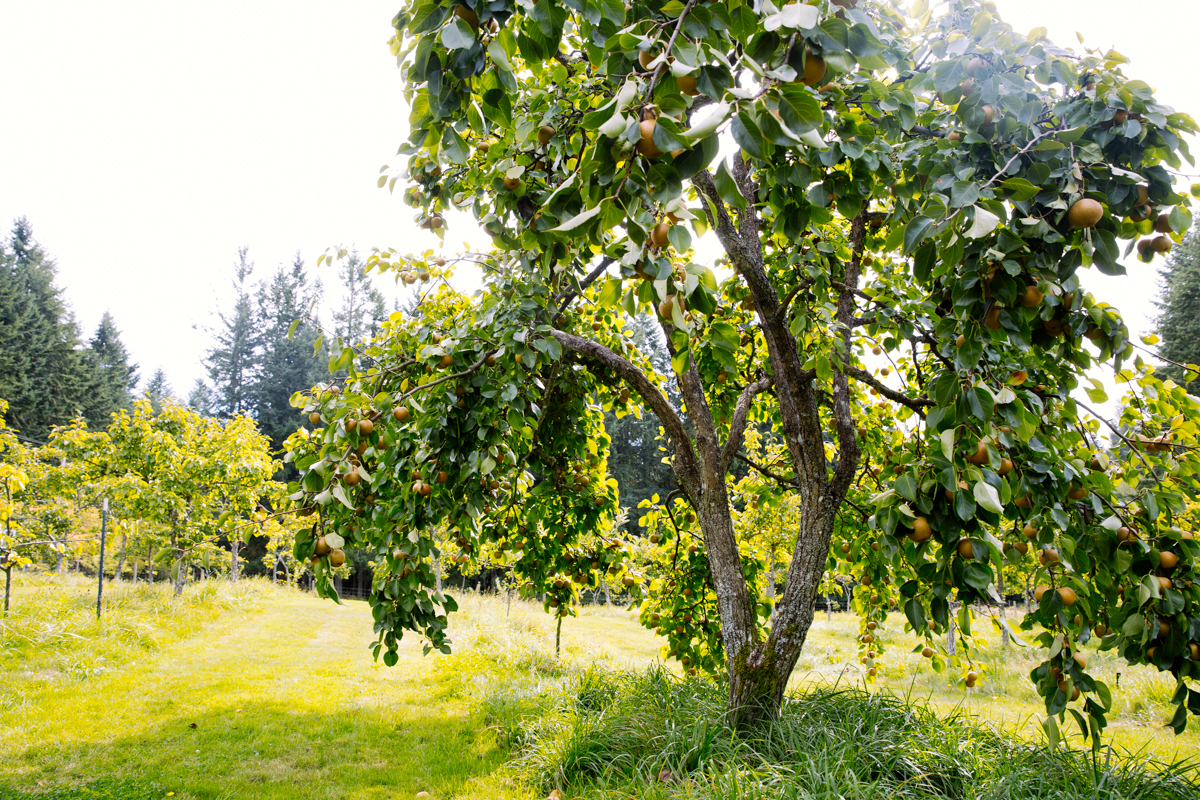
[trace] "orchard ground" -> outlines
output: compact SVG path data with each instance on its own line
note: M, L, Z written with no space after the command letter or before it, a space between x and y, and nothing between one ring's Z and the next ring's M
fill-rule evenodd
M405 641L398 666L388 669L370 658L371 617L367 604L348 600L342 607L298 591L251 580L191 584L177 601L166 586L106 584L103 621L94 618L94 584L80 580L21 574L14 581L13 611L0 627L0 796L152 798L408 798L423 790L435 797L537 798L556 780L552 770L527 751L554 726L545 721L561 711L563 693L586 696L586 687L605 685L601 672L646 669L660 658L658 641L621 607L588 607L564 623L562 659L554 659L554 621L531 603L468 593L452 620L455 654L423 656L418 641ZM916 641L902 631L903 615L893 615L882 640L889 648L872 691L891 693L970 730L996 729L1034 744L1040 742L1039 700L1026 678L1037 654L993 641L981 659L984 681L966 694L910 650ZM1123 668L1107 742L1164 763L1200 756L1200 725L1177 737L1164 727L1173 683L1143 667ZM853 616L821 614L791 684L801 694L831 687L863 688ZM600 792L565 781L568 797L759 797L751 792L694 793L687 783ZM1091 654L1100 677L1115 686L1118 663L1106 654ZM570 736L555 734L559 774Z

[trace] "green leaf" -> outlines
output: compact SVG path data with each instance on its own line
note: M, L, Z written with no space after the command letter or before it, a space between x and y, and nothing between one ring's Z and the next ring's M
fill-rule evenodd
M352 511L355 511L355 506L348 498L340 481L334 483L332 490L333 496L341 503Z
M904 611L915 633L922 633L927 630L927 621L925 615L924 609L920 601L916 597L909 599L905 604Z
M494 38L489 43L487 47L487 52L497 66L507 72L513 72L513 70L508 55L499 38Z
M735 140L741 148L757 159L765 160L764 149L765 140L761 131L752 116L747 112L743 111L738 113L735 117L731 126L731 131Z
M441 31L441 39L444 46L450 51L466 48L472 45L475 40L474 30L463 20L457 17Z
M867 57L876 55L885 51L885 46L871 31L866 25L860 22L850 26L847 35L847 48L857 57Z
M781 103L779 107L780 114L788 128L795 133L799 134L818 127L824 122L824 115L819 102L815 96L800 84L784 84L782 91Z
M574 216L551 230L550 232L567 232L575 229L586 223L603 211L603 205L599 205L594 208L588 210Z
M989 234L996 229L1000 220L998 216L985 209L980 206L973 206L975 212L972 224L965 234L969 238L981 238Z
M1037 195L1041 190L1028 181L1022 178L1011 178L1002 182L1002 186L1013 194L1010 199L1020 202L1028 200Z
M687 150L689 146L678 126L672 119L664 116L659 118L654 127L653 140L655 146L665 153L680 150Z
M999 514L1003 512L1003 506L1000 502L999 495L996 489L989 484L983 481L977 481L974 485L973 490L973 494L978 505L989 511Z
M671 360L672 367L677 375L682 375L686 373L690 365L690 349L684 347L674 355Z
M441 142L443 151L452 163L465 164L469 157L469 150L466 143L452 125L446 125L443 133Z
M740 337L736 328L731 324L724 322L717 322L710 325L709 332L712 343L716 346L730 352L736 352L740 346Z
M906 255L911 253L930 233L934 226L934 220L924 215L918 215L908 222L904 231L904 251Z
M615 306L620 299L623 283L620 278L611 278L605 282L601 290L598 302L602 307L607 308Z
M704 117L683 134L686 138L694 140L706 138L714 133L719 126L728 118L733 106L726 103L718 103L708 109Z
M722 199L729 205L741 209L745 208L747 203L746 199L741 193L727 167L726 161L722 160L719 164L714 179L715 185Z
M325 541L328 546L333 549L339 549L345 546L345 541L343 537L336 533L329 533L325 535Z

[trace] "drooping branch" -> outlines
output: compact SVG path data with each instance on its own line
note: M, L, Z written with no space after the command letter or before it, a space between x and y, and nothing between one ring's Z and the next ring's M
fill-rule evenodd
M934 401L924 397L912 398L894 390L879 381L863 368L844 366L839 368L845 375L874 389L881 395L892 401L909 408L923 418L925 414L924 409L935 405Z
M633 389L643 399L660 421L671 440L684 477L690 477L694 485L685 487L691 494L698 486L698 465L694 450L683 421L664 395L637 366L603 345L588 339L559 330L552 330L551 334L563 347L608 373L619 378Z
M770 376L765 376L745 387L737 403L730 427L729 437L722 451L721 460L721 470L726 472L741 446L747 422L750 406L755 396L764 391L771 386L772 380Z

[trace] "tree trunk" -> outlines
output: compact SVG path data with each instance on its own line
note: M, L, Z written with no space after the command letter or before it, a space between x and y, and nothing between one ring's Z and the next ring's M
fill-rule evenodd
M776 592L776 556L774 550L772 549L769 560L769 567L766 593L769 598L774 599Z
M127 532L122 525L122 533L120 551L114 574L114 580L119 581L123 573L123 569L126 558Z
M442 575L440 557L435 555L434 558L435 586L438 593L442 593Z
M62 541L59 541L60 549L55 550L55 558L56 558L54 570L55 574L62 576L66 574L66 560L65 553L66 537L64 536ZM55 538L49 534L49 530L47 527L47 540Z
M561 612L556 616L558 616L556 628L555 651L555 656L557 659L560 655L561 634L563 618Z
M240 569L239 552L241 541L235 538L231 542L231 556L232 560L231 571L231 582L235 583L238 581Z
M177 546L177 536L173 530L171 538L171 545L176 557L174 592L177 596L182 594L183 589L187 579L187 571L190 565L185 565L182 560L182 553Z
M953 615L951 615L949 621L947 632L946 650L949 655L956 655L956 624Z
M722 626L722 637L726 648L730 679L728 707L733 724L742 725L776 717L781 708L788 681L802 650L815 615L815 599L827 556L834 520L832 510L823 510L824 501L809 494L802 502L801 529L786 579L785 590L775 609L770 632L765 642L758 639L753 599L746 590L744 578L739 592L722 591L721 581L716 581ZM739 559L735 556L723 558L727 570L741 572ZM725 515L729 546L736 548L731 518ZM726 619L732 619L741 631L727 631ZM706 548L710 536L706 529Z
M138 580L138 563L135 556L131 563L132 567L132 583L135 588Z
M1000 597L999 614L1002 622L1001 629L1002 647L1008 647L1010 643L1009 638L1009 634L1007 626L1003 624L1006 619L1006 612L1007 602L1005 596L1003 574L1001 569L998 575L998 593Z
M152 584L155 582L155 568L153 562L153 552L154 550L153 545L148 545L147 558L147 581Z
M605 581L603 584L604 589L605 603L606 606L611 606L612 602L611 593L607 582Z

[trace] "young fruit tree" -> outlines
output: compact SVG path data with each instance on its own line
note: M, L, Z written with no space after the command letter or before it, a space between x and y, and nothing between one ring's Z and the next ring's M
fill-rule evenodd
M270 440L260 433L254 421L242 415L226 420L203 416L171 399L163 400L157 413L150 400L136 400L132 411L118 410L107 430L90 430L82 423L54 430L52 441L70 460L88 465L86 479L94 495L111 498L122 519L150 522L149 536L161 535L154 562L168 562L177 593L181 592L192 564L200 561L207 570L215 553L213 547L225 539L231 545L233 570L237 569L237 545L258 531L263 506L279 499L278 485L271 478L280 464L271 457Z
M935 15L919 0L905 13L898 2L646 2L414 0L395 19L393 41L411 111L406 166L379 185L405 180L418 223L444 237L452 209L471 214L493 239L490 252L460 257L481 266L485 288L469 299L445 287L446 258L377 250L366 263L420 289L417 315L396 314L361 351L341 346L330 365L347 379L292 399L324 427L287 444L302 479L292 487L297 505L318 517L296 537L297 557L312 557L330 537L378 552L372 595L378 654L391 664L405 630L444 650L452 599L432 589L430 530L448 523L466 543L502 541L514 572L560 614L601 571L631 576L628 590L671 615L702 602L691 621L652 619L674 657L707 667L727 680L729 710L743 723L775 715L812 623L817 589L836 571L857 581L864 653L880 658L887 609L901 607L919 650L942 660L940 637L952 623L968 646L974 609L995 602L997 569L1033 548L1041 553L1039 603L1024 624L1045 648L1046 661L1031 675L1046 703L1051 738L1068 708L1091 734L1103 727L1110 690L1088 674L1081 647L1094 642L1179 677L1177 730L1200 697L1185 686L1200 670L1200 586L1193 584L1198 545L1175 521L1197 484L1197 400L1146 369L1117 311L1084 289L1088 274L1120 275L1166 250L1190 227L1189 200L1173 187L1194 121L1157 101L1148 84L1125 76L1119 53L1060 49L1039 28L1024 36L1000 21L993 3L951 0ZM666 547L689 535L684 578L641 581L619 545L579 545L611 516L617 488L606 476L603 410L657 416L678 489L659 506ZM748 425L770 430L777 455L761 475L796 495L798 518L773 611L759 597L761 563L738 552L730 474ZM1132 387L1119 419L1104 427L1075 394L1103 367ZM661 376L627 338L630 315L656 310L675 374ZM981 679L968 651L953 660L966 687ZM667 382L676 381L682 404L670 403Z

